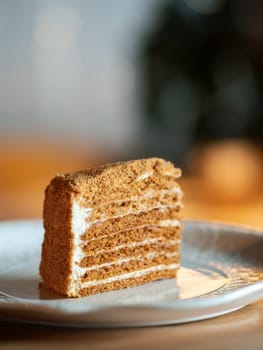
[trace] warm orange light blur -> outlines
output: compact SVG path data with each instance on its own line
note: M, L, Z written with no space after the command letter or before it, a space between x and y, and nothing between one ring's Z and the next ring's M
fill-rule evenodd
M195 162L199 169L195 169L203 179L206 184L207 196L214 201L226 201L224 202L234 201L238 202L249 198L258 194L262 190L261 177L263 168L259 152L254 146L247 142L241 140L239 141L226 141L215 143L208 145L198 153L197 152Z
M240 224L257 228L263 229L263 193L262 174L263 164L260 149L245 141L241 140L235 140L208 144L202 147L195 149L189 159L189 164L192 176L186 177L182 179L182 185L185 191L185 217L194 219L211 220L226 222L234 224Z

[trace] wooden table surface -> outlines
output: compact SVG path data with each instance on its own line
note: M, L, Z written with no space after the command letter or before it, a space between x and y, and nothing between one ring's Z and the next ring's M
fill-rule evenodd
M227 349L235 350L250 349L263 349L263 301L249 305L242 309L223 316L208 320L179 325L143 328L109 329L78 329L27 325L14 323L0 322L0 349L28 349L84 349L108 350L113 349L181 349L185 350L196 349L204 350L209 349L218 349L222 350Z

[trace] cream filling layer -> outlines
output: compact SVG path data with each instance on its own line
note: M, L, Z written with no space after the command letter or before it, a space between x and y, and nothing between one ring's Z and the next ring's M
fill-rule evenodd
M171 270L179 268L179 264L173 263L175 264L163 265L159 265L155 266L145 269L137 271L127 273L116 276L115 276L100 280L84 282L85 283L79 283L69 286L68 291L69 293L73 294L73 295L77 293L81 290L87 288L110 283L118 281L120 281L131 278L137 278L148 274L148 273L161 271L164 270Z
M153 172L152 170L151 172L147 172L140 175L136 178L137 183L138 182L143 181L148 178L152 176Z
M152 176L154 172L153 169L151 172L147 172L143 173L136 178L136 181L142 181ZM168 172L163 173L163 176L168 176L174 178L175 180L179 178L181 176L179 175L175 175L175 173L170 171L166 171Z

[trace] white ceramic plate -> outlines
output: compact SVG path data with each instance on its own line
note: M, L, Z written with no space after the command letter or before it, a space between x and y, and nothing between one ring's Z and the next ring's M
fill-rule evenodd
M88 327L119 327L175 324L205 319L221 315L235 310L263 298L263 233L253 230L220 224L201 222L185 222L181 251L183 256L181 269L177 280L165 280L123 290L99 294L77 299L66 299L38 288L39 280L38 270L43 232L41 221L15 221L0 223L0 317L4 319L43 324Z

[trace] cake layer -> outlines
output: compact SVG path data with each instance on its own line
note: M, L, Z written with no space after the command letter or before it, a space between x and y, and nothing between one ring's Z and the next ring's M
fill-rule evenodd
M95 239L90 241L84 244L81 248L84 253L92 254L92 253L96 254L98 251L105 250L109 250L116 247L120 245L127 244L135 242L140 242L152 238L157 238L163 242L167 241L171 239L180 239L180 224L178 221L177 227L151 227L147 226L142 228L136 229L131 229L120 234L112 234L104 238Z
M97 268L86 271L86 273L84 269L83 274L81 278L81 282L100 280L111 277L117 276L121 276L122 274L150 268L151 267L161 265L166 265L166 266L180 262L179 261L179 257L177 253L151 253L153 252L137 257L132 257L124 259L120 259L119 261L112 264L104 264L104 266L97 265Z
M104 232L116 232L120 231L125 228L132 228L148 224L156 224L163 220L169 220L167 219L176 220L181 220L181 215L178 207L173 208L167 207L169 208L158 209L154 209L147 211L143 211L137 214L130 214L126 216L121 216L114 219L110 218L104 221L99 221L91 225L81 237L82 240L86 240L92 238L98 238L106 234Z
M133 199L129 199L114 201L95 207L89 207L83 206L89 211L88 222L93 222L99 220L104 220L110 217L116 217L129 215L131 213L137 213L141 211L145 211L156 208L169 207L181 207L181 197L178 193L170 192L165 192L165 193L155 197L139 197L135 200Z
M147 180L147 182L145 181L136 182L136 190L131 188L127 183L127 187L119 188L117 192L113 192L104 198L102 193L99 198L95 197L92 201L90 198L88 193L81 193L80 200L80 204L87 207L99 207L113 203L119 203L123 201L132 200L136 201L140 198L149 198L163 196L168 193L172 193L177 194L181 199L182 195L181 189L174 177L165 177L159 180L158 185L150 176Z
M80 283L75 285L70 286L67 291L64 291L64 294L73 297L89 295L101 292L103 292L135 286L147 283L153 281L161 279L170 278L175 278L177 274L179 267L178 263L167 266L165 265L155 266L152 268L125 274L124 275L93 282Z
M103 251L95 255L86 255L81 261L79 265L81 267L89 267L95 265L99 265L104 263L113 262L121 258L126 258L130 256L136 257L142 254L151 252L155 253L157 252L162 253L160 252L172 253L179 250L178 249L181 240L171 240L168 242L161 242L157 240L155 243L150 243L146 242L144 245L139 242L136 246L136 244L130 244L120 248L109 251Z
M180 220L174 219L169 219L165 220L162 220L156 223L155 224L153 219L153 223L142 224L137 226L128 227L124 227L121 229L115 231L111 230L100 232L100 233L97 237L86 239L81 238L81 242L91 242L94 240L100 240L100 239L109 237L114 235L122 234L129 231L133 231L135 230L151 228L152 229L156 228L171 227L178 227L182 226Z

